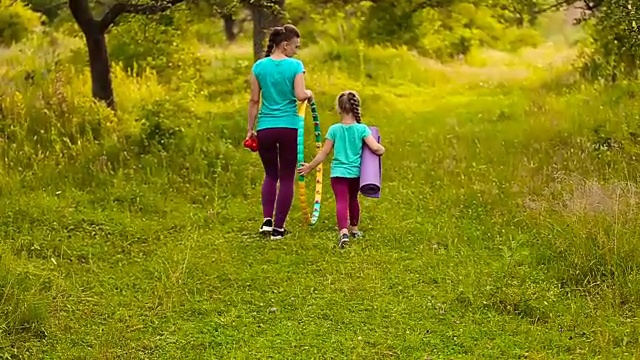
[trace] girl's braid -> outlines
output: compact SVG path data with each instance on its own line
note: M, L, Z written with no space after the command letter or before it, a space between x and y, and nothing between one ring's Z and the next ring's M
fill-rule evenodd
M357 123L361 123L362 122L360 105L360 100L357 94L351 91L347 94L347 98L349 102L351 112L355 118Z

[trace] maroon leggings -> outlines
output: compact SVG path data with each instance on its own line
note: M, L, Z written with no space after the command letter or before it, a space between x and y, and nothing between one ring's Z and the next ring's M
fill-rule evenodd
M274 214L274 207L276 210L274 222L274 227L280 229L284 228L284 225L292 204L294 192L294 183L296 171L297 159L297 140L298 130L290 128L270 128L257 131L258 145L258 150L265 172L265 176L262 188L262 200L263 214L264 218L272 218Z
M359 222L360 210L358 198L360 183L360 178L353 178L331 177L331 184L336 200L336 214L339 230L346 229L348 224L352 226L357 226Z

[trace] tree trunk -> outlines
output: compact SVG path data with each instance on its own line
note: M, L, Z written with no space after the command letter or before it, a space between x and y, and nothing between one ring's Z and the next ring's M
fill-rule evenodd
M235 41L237 37L237 33L234 30L234 26L236 23L236 21L233 15L229 14L223 14L222 17L224 24L224 30L226 38L227 41L231 43Z
M274 2L274 8L266 8L263 6L257 6L255 5L251 6L251 13L253 24L253 43L254 61L261 59L263 57L265 48L265 40L267 37L267 31L272 27L279 26L282 18L281 13L284 9L285 0L278 0Z
M110 74L110 65L106 43L105 34L107 27L95 20L89 6L88 0L69 0L68 5L73 17L83 33L86 41L89 57L90 68L92 84L92 96L96 99L102 101L111 109L115 109L115 104L111 79Z
M183 0L171 0L151 3L144 5L125 2L117 2L111 5L99 21L94 18L88 0L68 0L68 6L73 17L85 36L89 57L92 86L92 96L96 99L102 101L111 109L115 111L115 103L110 70L110 62L106 42L105 33L122 13L150 15L162 13L185 1Z
M94 98L104 102L111 109L115 110L115 102L110 71L110 61L108 56L108 52L106 44L105 34L96 29L95 32L85 34L86 41L89 55L90 68L92 83L92 95Z
M255 6L255 5L251 7L251 14L253 25L253 48L254 62L262 58L264 54L264 48L266 35L265 30L267 27L267 21L268 13L265 9L260 6Z

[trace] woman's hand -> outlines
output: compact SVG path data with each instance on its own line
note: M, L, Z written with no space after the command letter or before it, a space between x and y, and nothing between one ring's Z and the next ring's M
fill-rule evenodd
M307 89L306 91L308 96L308 99L306 101L309 103L313 102L313 95L312 91Z
M257 138L257 133L253 130L249 130L245 139L245 141L249 139L253 139Z
M311 164L303 163L302 163L300 168L298 168L297 172L301 175L307 175L312 169L313 168L309 165Z

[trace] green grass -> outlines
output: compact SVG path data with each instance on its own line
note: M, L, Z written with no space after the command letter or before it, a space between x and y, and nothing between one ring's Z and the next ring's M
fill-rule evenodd
M10 358L364 358L632 358L638 355L640 339L636 317L639 291L637 216L634 210L637 174L632 130L640 110L632 98L638 89L632 85L603 89L575 82L563 64L564 52L550 47L507 57L493 52L475 54L483 66L435 64L400 50L366 49L360 65L352 50L312 48L302 54L309 72L308 84L317 96L323 130L336 120L332 103L339 92L349 87L362 93L364 122L379 126L387 152L383 159L383 190L381 200L362 199L364 237L342 251L337 248L333 198L326 178L320 223L311 229L303 226L297 198L287 225L294 233L280 242L267 241L255 234L260 222L260 163L256 156L241 149L247 92L241 88L216 103L203 100L208 95L186 102L194 113L170 119L184 127L186 150L177 146L159 158L145 153L127 163L120 150L114 150L113 171L100 171L94 164L103 149L89 144L40 155L22 154L3 146L0 218L0 355ZM172 93L150 76L136 83L116 71L116 92L122 109L112 134L135 134L142 125L135 121L145 106ZM87 94L86 72L66 79L68 88ZM235 51L224 66L234 63L245 72L248 53ZM213 68L208 76L214 79L232 78L223 68ZM592 145L600 142L625 145L596 151ZM72 101L74 112L90 107L79 100ZM134 146L115 139L107 148ZM210 59L220 55L220 50L206 50ZM24 171L12 166L11 160L24 165ZM392 68L388 58L405 66ZM173 111L172 102L162 110Z

